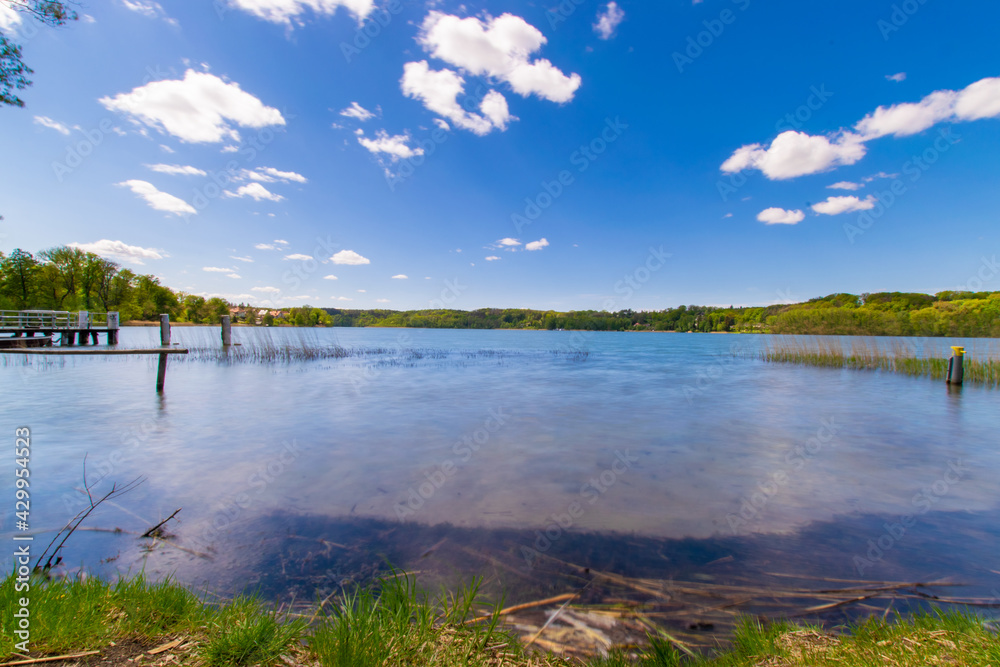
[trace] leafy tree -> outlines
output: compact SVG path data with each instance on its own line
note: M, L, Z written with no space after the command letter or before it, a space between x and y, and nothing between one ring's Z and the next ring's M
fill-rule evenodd
M21 47L7 38L4 34L0 31L0 103L23 108L24 102L14 92L23 89L33 83L26 77L34 72L22 60ZM66 3L55 0L0 0L0 4L50 26L59 26L78 18L77 13L67 8Z
M40 269L38 261L30 253L17 248L4 260L3 269L0 273L0 290L11 301L14 308L19 310L32 309L37 306L36 299Z

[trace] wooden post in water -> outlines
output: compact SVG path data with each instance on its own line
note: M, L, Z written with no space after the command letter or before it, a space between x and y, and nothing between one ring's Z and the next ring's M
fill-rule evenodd
M229 315L221 317L221 331L222 343L225 348L232 344L231 339L231 319Z
M107 345L117 345L118 341L119 321L119 312L109 312L107 315Z
M163 392L165 377L168 354L162 353L159 356L157 373L156 392ZM170 346L170 326L168 314L161 314L160 319L160 324L161 346Z

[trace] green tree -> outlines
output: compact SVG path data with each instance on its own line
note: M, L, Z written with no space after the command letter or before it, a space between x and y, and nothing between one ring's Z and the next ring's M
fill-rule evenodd
M24 89L33 83L26 77L34 72L23 62L21 47L7 38L4 34L0 31L0 104L23 107L25 102L16 95L15 91ZM78 18L76 12L67 8L66 3L55 0L0 0L1 4L28 18L36 20L50 26L59 26Z
M85 253L78 248L72 248L65 246L61 246L41 251L38 256L44 261L47 267L50 284L49 288L54 302L54 309L61 310L75 310L77 306L77 293L78 285L85 259Z
M16 310L33 309L36 305L39 279L41 271L39 263L32 254L17 248L3 262L0 272L0 289Z

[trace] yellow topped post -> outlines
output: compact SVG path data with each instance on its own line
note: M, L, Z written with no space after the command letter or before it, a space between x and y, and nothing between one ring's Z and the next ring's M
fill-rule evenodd
M950 346L953 351L953 355L949 361L947 380L947 384L959 385L963 385L964 373L964 355L965 351L963 346Z

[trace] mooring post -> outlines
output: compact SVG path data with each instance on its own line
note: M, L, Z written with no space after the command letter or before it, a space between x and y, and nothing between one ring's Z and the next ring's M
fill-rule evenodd
M107 345L116 345L118 342L119 318L119 312L107 312Z
M950 346L954 353L949 362L947 380L947 384L962 385L964 378L964 347L960 346Z
M165 377L168 354L162 353L159 356L157 373L156 392L163 392ZM161 314L160 319L160 326L161 346L170 346L170 326L168 314Z
M222 343L224 347L231 345L231 319L229 315L221 317L221 331Z

